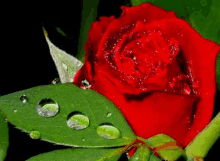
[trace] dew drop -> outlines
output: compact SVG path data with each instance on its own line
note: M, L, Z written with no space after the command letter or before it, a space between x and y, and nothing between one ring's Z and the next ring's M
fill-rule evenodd
M50 83L55 85L60 84L60 79L58 78L56 78Z
M18 111L15 109L12 111L15 113Z
M63 63L62 64L63 67L66 71L68 69L67 65Z
M39 139L40 137L40 132L38 131L31 131L30 136L32 139Z
M89 118L86 116L82 114L76 113L71 114L68 118L67 123L68 127L72 128L76 130L81 130L87 128L89 125Z
M85 138L82 138L82 141L85 141Z
M20 98L20 99L23 103L27 103L28 101L28 97L26 95L22 95Z
M110 111L108 114L107 112L107 117L111 117L112 115L112 113Z
M43 99L39 101L37 106L36 107L37 112L40 116L45 117L52 117L56 115L59 111L59 107L57 103L53 100L48 98L44 98L46 99Z
M85 90L86 88L90 88L91 86L87 80L85 79L86 80L82 80L82 85L84 85Z
M111 125L101 125L97 127L97 133L102 137L106 139L116 139L120 137L120 133L118 129L115 127Z

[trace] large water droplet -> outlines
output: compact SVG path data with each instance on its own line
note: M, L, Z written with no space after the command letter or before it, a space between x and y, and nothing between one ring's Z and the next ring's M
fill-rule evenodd
M120 131L115 127L111 125L101 125L97 127L97 133L102 137L106 139L116 139L120 137Z
M31 131L30 136L32 139L39 139L40 137L40 132L38 131Z
M89 118L86 116L82 114L77 112L78 113L73 112L75 113L70 114L70 116L68 116L67 124L70 128L74 128L76 130L81 130L87 128L89 125Z
M28 102L29 99L28 98L26 95L22 95L21 97L20 95L20 100L24 103Z
M59 107L57 103L53 100L48 98L45 98L38 102L38 104L36 108L38 114L43 117L52 117L56 115L59 111Z
M50 83L55 85L60 84L60 79L58 78L56 78Z

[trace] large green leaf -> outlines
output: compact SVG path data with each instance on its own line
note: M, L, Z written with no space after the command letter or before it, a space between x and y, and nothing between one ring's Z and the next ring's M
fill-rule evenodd
M9 143L9 137L8 128L8 124L5 120L4 116L1 112L0 110L0 161L3 161L5 158L7 154L7 150Z
M84 60L85 53L84 46L88 37L88 33L91 27L92 23L96 20L97 16L97 9L99 2L99 0L93 0L91 3L91 0L82 0L82 10L81 25L79 41L78 46L78 55L77 53L76 57L83 62Z
M83 148L79 148L77 149L73 149L57 150L50 152L44 153L33 157L27 160L28 161L69 161L84 161L82 160L89 161L117 161L122 153L123 153L122 148L106 149L93 149Z
M32 133L32 137L39 136L39 135L36 131L40 132L41 139L54 143L72 146L89 147L102 147L123 146L132 143L136 137L120 112L113 104L103 96L92 90L83 90L70 83L65 84L40 86L17 92L0 97L0 108L7 116L8 121L25 132ZM57 106L59 109L59 113L53 117L41 117L36 110L38 104L42 104L41 100L47 101L51 99L56 102L49 101L51 102L42 105L45 110L56 111ZM79 123L79 129L77 130L70 128L67 124L70 114L74 114L72 125L75 120L75 124ZM28 96L28 101L24 95ZM22 95L22 101L19 99ZM50 115L54 113L51 111ZM89 120L89 127L88 124L88 118Z

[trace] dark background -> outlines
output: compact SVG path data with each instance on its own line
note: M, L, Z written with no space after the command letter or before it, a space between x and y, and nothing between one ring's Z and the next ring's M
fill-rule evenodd
M42 29L42 23L48 32L51 41L57 46L68 53L74 55L77 53L77 43L80 27L81 1L74 1L74 4L70 3L58 3L46 4L42 3L40 4L27 4L15 3L4 6L6 9L2 15L1 24L2 29L1 34L2 41L0 63L1 78L0 79L0 95L6 95L18 91L41 85L49 85L53 79L59 77L55 65L49 52L49 49L45 40ZM13 125L9 124L10 145L8 150L8 154L5 161L10 161L14 160L23 161L38 154L58 149L64 149L68 147L59 145L55 145L43 141L31 139L27 134L15 128ZM98 17L114 15L119 16L121 12L120 7L122 5L128 4L130 0L100 0L98 11ZM218 158L217 154L220 148L220 141L218 140L211 150L205 160L214 160ZM220 92L217 92L215 114L219 111L219 102ZM58 27L64 31L68 36L64 38L54 27ZM125 160L124 156L121 160Z

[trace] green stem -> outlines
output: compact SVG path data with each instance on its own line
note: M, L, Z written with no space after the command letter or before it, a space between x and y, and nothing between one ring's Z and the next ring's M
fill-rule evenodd
M220 111L216 116L204 130L198 134L191 144L189 144L186 148L186 154L188 158L191 158L196 156L199 157L203 158L205 157L212 146L217 140L220 136Z

